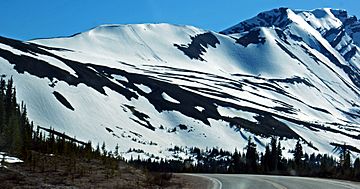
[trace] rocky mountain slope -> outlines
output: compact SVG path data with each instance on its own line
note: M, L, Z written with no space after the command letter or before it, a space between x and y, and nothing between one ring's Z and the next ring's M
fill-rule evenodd
M68 37L22 41L0 37L0 74L5 78L13 77L17 91L17 96L27 104L29 116L36 125L54 128L85 141L90 140L94 143L105 141L110 150L118 143L126 159L136 155L166 158L186 158L186 153L174 154L170 149L175 146L190 147L217 147L232 151L236 148L241 149L246 145L249 136L253 137L259 149L264 151L264 145L269 142L271 136L277 136L281 139L284 155L289 156L297 140L301 139L304 144L304 150L309 153L336 153L337 146L345 143L351 148L353 156L360 156L360 52L360 22L355 16L349 16L345 10L321 9L303 11L281 8L264 12L219 33L188 26L181 26L165 24L104 25Z

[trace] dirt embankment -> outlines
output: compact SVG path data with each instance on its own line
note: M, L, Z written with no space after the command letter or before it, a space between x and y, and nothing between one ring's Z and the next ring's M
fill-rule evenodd
M0 189L15 188L122 188L137 189L168 188L189 188L186 183L189 182L181 179L187 179L170 174L158 173L151 173L145 170L135 168L123 161L103 162L105 160L99 159L89 159L60 156L49 155L38 153L33 153L33 161L29 161L24 163L8 164L4 164L0 166ZM184 183L187 185L184 187Z

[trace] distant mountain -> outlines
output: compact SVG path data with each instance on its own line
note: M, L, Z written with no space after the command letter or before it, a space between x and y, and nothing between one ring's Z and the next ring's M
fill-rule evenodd
M302 139L304 150L309 153L336 153L337 143L352 146L352 156L360 156L360 57L359 53L360 35L359 20L343 10L325 9L303 11L280 8L259 14L219 33L188 26L181 26L166 24L105 25L69 37L21 41L0 37L0 73L6 78L13 77L17 91L17 96L27 104L29 117L38 125L54 128L85 141L90 140L94 143L105 141L110 150L118 143L126 159L136 155L179 159L188 157L186 153L175 154L169 149L179 146L186 148L195 147L205 148L217 147L232 151L236 148L243 150L249 136L254 138L258 148L263 151L271 136L280 137L285 157L293 156L289 151L293 149L297 140ZM139 149L128 152L128 148Z

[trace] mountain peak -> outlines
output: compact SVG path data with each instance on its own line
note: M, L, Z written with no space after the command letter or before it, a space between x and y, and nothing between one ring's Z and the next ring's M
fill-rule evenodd
M240 33L245 31L249 31L251 29L255 27L263 27L280 26L287 25L290 21L288 17L289 12L292 12L291 9L284 7L280 7L282 8L278 8L267 11L262 12L258 14L254 17L250 19L244 21L240 23L221 32L219 33L227 34Z
M299 24L299 19L302 19L309 24L316 30L328 30L332 28L337 28L348 23L353 23L358 19L354 16L350 17L349 16L346 10L339 9L325 8L319 8L311 10L294 10L284 7L280 7L282 8L273 9L269 11L265 11L260 13L254 17L250 19L246 20L242 22L221 32L221 33L226 34L241 33L249 30L255 27L276 27L283 28L290 24L294 22L298 22Z
M131 32L143 32L150 31L165 32L169 30L184 30L182 29L198 30L197 28L192 26L186 25L178 25L166 23L145 23L141 24L103 24L95 27L83 32L79 33L80 34L94 35L105 36L112 36L120 34L125 34Z

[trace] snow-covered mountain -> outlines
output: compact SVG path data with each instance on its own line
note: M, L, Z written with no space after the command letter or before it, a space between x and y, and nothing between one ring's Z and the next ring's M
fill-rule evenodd
M161 158L174 158L170 149L175 146L207 148L215 146L232 151L236 148L241 149L246 145L248 136L253 137L260 150L264 150L264 145L269 142L271 136L279 136L286 156L291 156L288 150L292 149L299 138L303 141L304 150L309 153L335 153L336 146L345 143L350 146L354 156L360 156L360 21L355 17L348 16L345 10L321 9L303 11L281 8L261 13L254 17L219 33L188 26L181 26L166 24L104 25L69 37L21 41L0 37L0 74L7 78L12 76L16 84L17 96L27 104L29 117L37 125L54 128L85 141L90 140L94 143L105 141L110 150L118 143L126 158L143 150L145 156L153 154ZM126 152L130 148L141 149L136 152ZM187 154L177 154L178 158Z

